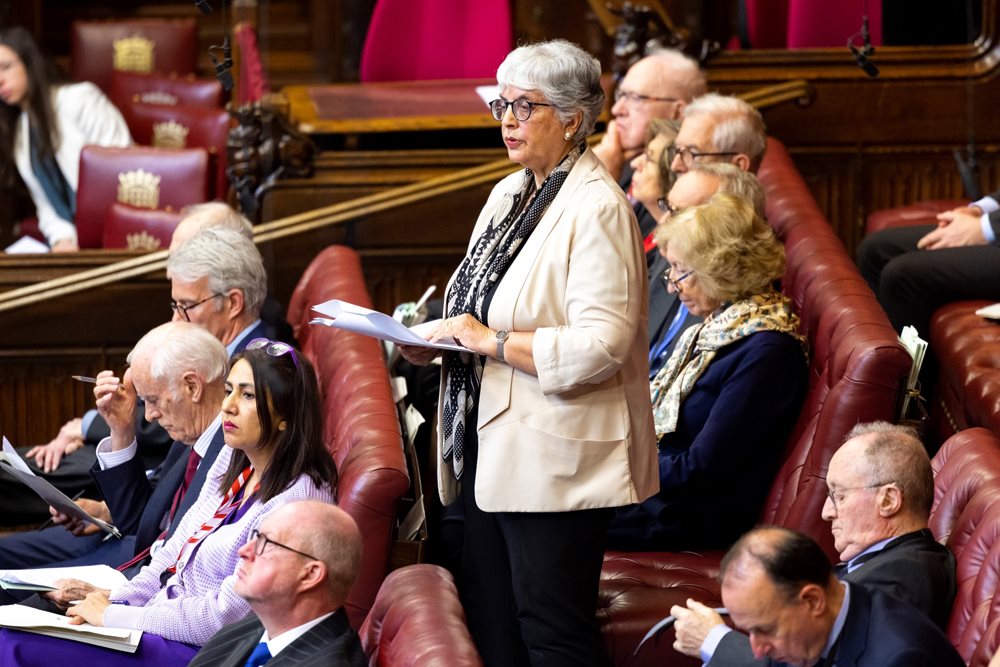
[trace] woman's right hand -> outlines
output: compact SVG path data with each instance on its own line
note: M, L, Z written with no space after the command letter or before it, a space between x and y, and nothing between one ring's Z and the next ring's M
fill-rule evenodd
M430 363L441 354L441 350L435 348L413 345L407 345L397 344L397 348L404 359L415 365L423 366Z

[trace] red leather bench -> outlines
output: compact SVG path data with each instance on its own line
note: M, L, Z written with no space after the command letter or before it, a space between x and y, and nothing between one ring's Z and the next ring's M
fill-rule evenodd
M348 598L346 607L353 626L359 627L366 616L389 569L389 556L398 501L409 487L409 478L403 450L399 423L381 347L376 340L338 329L308 325L313 316L310 306L335 298L370 307L370 301L357 253L345 246L331 246L320 252L303 273L291 297L287 316L303 352L315 366L323 396L326 444L338 467L337 503L358 523L364 542L364 556L360 575Z
M893 420L903 379L911 364L888 320L815 201L781 143L771 138L759 175L766 192L768 220L786 246L787 264L782 289L793 301L810 344L810 386L800 417L785 447L784 460L759 519L761 523L783 525L810 534L835 558L829 527L819 516L826 497L825 475L829 459L856 422ZM614 665L698 665L671 650L672 633L665 634L656 646L646 647L633 660L632 653L644 633L674 605L691 596L716 605L720 602L716 580L721 553L607 553L600 590L598 614L606 646Z

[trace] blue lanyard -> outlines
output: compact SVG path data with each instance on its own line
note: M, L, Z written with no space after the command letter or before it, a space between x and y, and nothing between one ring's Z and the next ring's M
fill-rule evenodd
M679 303L676 314L667 330L657 343L650 351L649 361L650 365L650 377L652 378L659 369L659 363L654 371L654 364L664 353L671 342L678 334L689 312L684 303Z

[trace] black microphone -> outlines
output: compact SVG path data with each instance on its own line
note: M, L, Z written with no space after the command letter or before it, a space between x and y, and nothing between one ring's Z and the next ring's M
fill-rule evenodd
M234 65L231 55L231 49L228 36L225 36L221 47L214 45L209 47L209 53L210 59L215 69L217 78L225 90L230 91L234 86L234 81L232 76L229 71ZM216 51L222 51L222 61L220 62L216 55Z
M867 14L862 17L862 26L858 33L856 33L848 38L847 45L854 57L858 66L871 78L876 78L880 73L878 67L868 59L875 51L875 47L871 44ZM854 45L854 40L859 37L863 40L861 49Z
M195 0L194 4L204 15L208 15L212 14L213 10L212 6L205 0Z

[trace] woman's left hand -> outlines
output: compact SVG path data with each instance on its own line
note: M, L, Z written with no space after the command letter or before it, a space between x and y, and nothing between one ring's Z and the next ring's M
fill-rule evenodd
M463 314L455 317L451 317L441 320L437 328L432 331L429 340L435 342L450 337L454 338L456 342L474 352L484 355L495 356L496 352L496 332L481 323L469 314Z
M85 623L99 627L103 626L104 611L110 606L107 592L103 591L96 591L88 594L82 602L68 608L66 615L71 617L70 624L79 625Z

